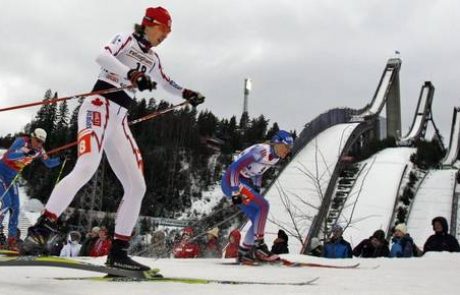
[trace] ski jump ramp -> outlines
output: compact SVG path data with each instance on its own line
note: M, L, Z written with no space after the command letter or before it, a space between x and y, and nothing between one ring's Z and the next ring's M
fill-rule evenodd
M450 139L449 148L445 157L442 162L443 166L451 166L455 164L459 157L460 139L460 107L458 107L454 109L452 126Z
M313 220L320 207L335 168L348 139L359 123L334 125L320 133L301 150L296 155L285 168L264 196L270 201L270 211L266 227L266 234L265 238L267 245L271 246L276 238L279 229L283 229L290 236L289 243L290 253L300 253L303 241L309 230ZM244 227L243 232L247 231L249 224Z
M398 75L401 64L401 60L397 58L392 58L394 59L389 59L383 73L381 78L377 89L370 104L365 107L360 114L359 114L352 119L352 121L360 121L364 118L367 118L379 115L386 103L389 96L389 92L391 91L391 87L394 82L399 83L396 78Z
M442 216L446 218L448 222L451 222L453 199L456 183L456 169L448 169L444 170L431 170L425 178L416 195L410 212L409 213L407 225L409 233L418 247L422 248L428 237L434 233L431 224L432 219L438 216Z
M410 165L410 156L415 152L415 148L388 148L379 152L367 160L367 164L357 179L351 191L339 218L339 223L346 227L343 235L346 240L350 242L353 248L364 239L372 235L375 230L382 229L386 233L390 225L394 209L398 194L400 181L403 176L407 166Z
M431 114L431 108L434 92L434 88L431 82L426 81L422 88L418 102L417 107L411 127L408 133L398 141L404 144L410 144L418 139L424 132L425 127L425 123Z

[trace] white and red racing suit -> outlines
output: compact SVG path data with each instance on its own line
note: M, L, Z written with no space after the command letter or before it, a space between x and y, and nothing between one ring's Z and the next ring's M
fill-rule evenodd
M146 190L146 186L143 174L143 160L139 149L128 125L127 116L128 108L132 100L131 93L122 90L117 92L104 95L94 95L85 99L79 110L78 123L78 159L72 172L58 183L52 193L46 205L45 215L57 217L68 207L81 187L89 181L97 169L104 151L112 169L124 188L124 194L118 209L115 225L115 238L128 240L131 235L140 211L141 203ZM101 67L101 71L93 90L98 90L129 85L132 84L127 77L128 71L132 69L142 71L167 91L181 97L183 89L163 73L159 57L151 48L146 50L140 46L134 34L117 34L99 55L96 60Z

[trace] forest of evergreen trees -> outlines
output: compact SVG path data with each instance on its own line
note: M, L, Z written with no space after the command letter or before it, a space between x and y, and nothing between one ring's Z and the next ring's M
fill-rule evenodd
M147 185L147 192L144 198L141 214L158 217L174 217L190 206L194 200L201 197L201 192L207 189L218 181L224 168L230 163L235 152L255 143L268 140L279 128L276 122L269 127L269 120L262 115L253 119L244 114L239 120L234 116L229 119L220 119L207 109L199 111L189 107L184 107L131 127L142 153L144 161L144 172ZM34 119L24 127L23 133L28 133L39 126L49 132L45 148L50 150L76 140L78 108L70 112L67 102L63 102L45 105L39 109ZM62 172L61 178L71 171L76 161L76 146L56 155L67 159L64 165L51 170L47 169L39 161L35 161L23 171L22 176L26 181L26 188L29 196L46 202L57 180L59 173ZM109 212L116 211L122 194L122 188L107 163L104 167L103 194L103 210ZM129 121L159 110L172 106L165 101L157 102L153 99L139 100L131 107ZM16 137L22 133L15 133L0 138L0 145L4 148L8 148ZM58 97L49 89L45 94L44 101ZM72 205L78 204L78 196ZM211 163L211 157L218 160Z

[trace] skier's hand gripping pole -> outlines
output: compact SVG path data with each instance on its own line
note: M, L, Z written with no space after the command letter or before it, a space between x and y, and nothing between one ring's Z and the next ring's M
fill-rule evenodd
M232 196L232 202L235 206L236 205L242 204L247 205L251 202L254 197L251 191L245 187L243 186L242 186L239 192Z

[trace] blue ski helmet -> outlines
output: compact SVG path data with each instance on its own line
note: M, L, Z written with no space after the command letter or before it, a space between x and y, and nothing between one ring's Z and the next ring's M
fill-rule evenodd
M282 143L287 145L291 147L293 146L294 140L291 134L288 132L284 130L280 130L272 137L271 142L274 143Z

